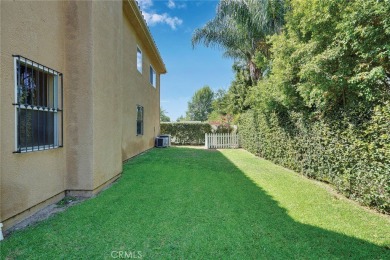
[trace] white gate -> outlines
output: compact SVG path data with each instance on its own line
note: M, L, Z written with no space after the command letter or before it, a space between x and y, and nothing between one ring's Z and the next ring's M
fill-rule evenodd
M226 133L222 134L218 133L214 134L207 134L206 132L205 137L205 148L208 149L230 148L239 148L239 135L237 134L232 134Z

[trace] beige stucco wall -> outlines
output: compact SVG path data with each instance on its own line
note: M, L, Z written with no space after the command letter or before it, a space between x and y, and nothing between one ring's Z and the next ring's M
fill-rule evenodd
M160 84L159 75L157 79L156 89L149 83L149 68L151 61L147 52L145 45L141 40L130 23L127 14L125 14L126 19L123 20L123 82L124 88L122 94L123 103L122 118L123 127L122 134L122 159L125 160L154 146L154 137L159 134L159 130L160 92ZM136 131L136 104L144 106L144 134L137 136ZM137 46L139 46L142 52L143 57L142 61L143 63L142 75L137 69L136 63L137 61Z
M0 130L0 222L5 222L6 229L48 203L52 203L62 198L67 193L81 195L91 195L121 174L123 161L154 146L154 137L159 133L160 79L158 75L156 89L149 82L149 68L150 64L158 71L165 72L165 68L142 21L140 26L140 14L135 11L136 5L133 1L62 1L22 2L0 1L1 15ZM64 147L45 151L15 154L15 137L14 82L14 63L12 54L19 54L63 73L64 89ZM144 135L136 136L136 104L144 106ZM143 51L143 74L138 73L136 66L136 52L137 44Z
M93 97L94 97L93 104L93 152L94 156L93 161L93 171L94 175L93 186L97 188L104 183L122 171L121 148L122 122L121 124L122 97L122 79L121 75L122 59L122 2L118 1L111 2L108 1L104 2L93 2L92 10L93 36L93 69L92 73Z
M12 55L16 54L24 56L61 72L64 71L64 43L63 4L59 2L23 2L1 1L1 85L0 105L1 117L1 199L1 221L5 221L5 228L13 223L6 220L23 211L28 209L53 196L60 193L64 190L64 179L66 170L65 157L65 148L30 153L14 154L15 148L15 125L14 94L14 63Z
M92 9L92 3L87 1L68 1L64 3L64 21L66 32L66 37L64 42L65 48L65 62L64 83L65 101L64 106L66 123L64 127L64 145L66 148L66 163L67 167L66 184L66 190L76 191L93 190L93 102L93 89L92 78L93 66Z

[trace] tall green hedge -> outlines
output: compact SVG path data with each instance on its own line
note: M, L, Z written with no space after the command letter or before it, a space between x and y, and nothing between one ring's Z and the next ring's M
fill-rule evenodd
M160 127L161 125L161 130L160 130L162 134L170 134L173 142L177 144L185 145L183 144L201 145L205 143L205 133L211 133L212 130L210 124L206 123L188 122L176 122L172 123L166 122L161 122Z
M302 114L291 112L287 112L281 115L275 113L267 114L250 110L240 117L239 132L242 139L242 146L249 151L283 166L301 173L311 178L330 183L339 191L348 197L365 205L375 208L384 213L390 214L390 102L382 106L377 106L371 113L370 119L364 122L354 124L341 115L332 120L324 120L316 118L307 118Z

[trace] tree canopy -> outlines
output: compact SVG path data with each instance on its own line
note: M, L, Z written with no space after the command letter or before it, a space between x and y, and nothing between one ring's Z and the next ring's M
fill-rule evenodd
M164 109L160 107L160 121L163 122L169 122L171 121L170 117L169 117L165 114L167 113L165 109L164 111Z
M324 116L334 114L341 110L358 111L368 109L389 99L390 87L390 1L385 0L359 0L347 1L331 0L327 1L311 0L240 0L221 0L217 8L216 17L194 32L192 40L193 45L202 43L207 46L224 48L226 56L235 58L237 62L233 65L236 76L224 98L219 98L227 104L224 108L224 113L239 114L251 108L267 111L277 111L281 108L296 111L304 111Z
M390 81L390 40L390 1L363 0L347 1L330 0L326 1L304 0L305 1L291 0L291 10L286 17L287 23L282 33L276 34L270 38L272 57L272 69L269 77L260 82L257 87L257 97L252 97L253 105L260 100L270 102L266 105L278 103L292 110L307 110L324 114L344 109L355 110L361 107L369 107L389 99Z
M207 121L208 117L208 115L212 112L213 108L212 107L212 103L214 98L214 94L210 87L209 86L205 86L200 89L196 91L192 98L190 102L188 102L188 108L186 114L187 119L193 121Z
M245 62L250 73L252 81L255 82L261 77L265 68L261 67L256 60L263 60L269 58L269 45L266 40L266 37L280 31L284 23L284 14L286 10L284 0L244 0L240 1L230 0L221 0L218 5L217 9L216 16L203 27L195 30L192 39L193 46L202 43L208 47L220 47L225 50L225 56L230 57Z

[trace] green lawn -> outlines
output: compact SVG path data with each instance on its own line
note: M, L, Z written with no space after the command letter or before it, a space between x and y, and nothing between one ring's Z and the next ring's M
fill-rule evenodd
M306 179L290 171L258 158L242 150L213 151L185 148L168 148L152 150L128 162L125 166L122 178L110 188L94 198L77 205L45 221L12 235L1 243L1 259L25 258L46 259L59 258L92 259L118 257L119 253L151 259L157 258L238 259L244 258L255 259L261 258L276 259L302 258L307 259L329 258L390 259L390 217L373 213L333 193L324 185Z

